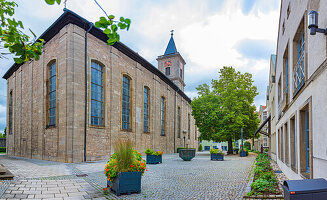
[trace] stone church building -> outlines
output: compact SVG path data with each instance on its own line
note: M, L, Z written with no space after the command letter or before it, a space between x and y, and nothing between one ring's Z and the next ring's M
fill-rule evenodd
M7 155L64 162L79 162L106 159L113 153L113 145L117 138L129 138L134 144L136 149L143 153L147 147L167 153L174 153L178 147L198 147L198 138L197 131L191 112L190 99L184 94L184 71L185 61L177 51L172 34L164 55L157 57L158 69L138 54L122 43L118 42L112 46L106 44L107 37L101 30L96 28L88 21L68 9L40 36L45 42L43 53L39 60L20 64L14 64L6 73L3 78L7 80Z

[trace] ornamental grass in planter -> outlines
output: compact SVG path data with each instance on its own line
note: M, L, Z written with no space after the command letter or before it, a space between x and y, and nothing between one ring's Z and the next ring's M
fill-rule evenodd
M155 151L151 149L147 148L145 152L146 156L146 164L157 164L162 163L162 158L163 152L161 151Z
M115 142L114 149L115 152L105 166L104 174L107 178L107 187L112 191L118 196L122 194L140 193L141 191L141 177L144 173L146 169L146 162L142 159L142 155L140 153L133 149L133 146L130 140L123 140L121 139Z
M210 154L211 160L218 161L223 161L224 159L224 154L222 150L218 149L210 149Z
M253 182L251 185L251 192L248 193L247 196L259 196L257 195L268 197L272 195L273 195L274 198L277 198L276 195L280 195L281 193L278 186L278 182L276 178L275 174L270 164L270 161L267 154L262 154L260 153L256 159Z

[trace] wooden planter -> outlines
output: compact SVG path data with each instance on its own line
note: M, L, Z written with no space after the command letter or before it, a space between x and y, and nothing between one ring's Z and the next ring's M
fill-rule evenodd
M224 155L220 154L210 154L211 158L211 160L218 161L223 161L224 159Z
M110 187L111 191L112 191L118 196L120 196L122 194L128 194L128 195L132 193L140 193L141 191L141 180L142 172L120 172L115 179L111 182L112 181L107 181L107 187L111 186Z
M195 156L195 149L180 149L179 152L179 157L183 159L185 161L191 161Z
M153 155L146 155L146 164L157 164L162 163L162 155L157 155L159 156Z

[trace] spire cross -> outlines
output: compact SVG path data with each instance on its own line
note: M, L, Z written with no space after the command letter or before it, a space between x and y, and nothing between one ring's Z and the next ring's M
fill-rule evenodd
M173 36L173 34L174 30L169 31L171 32L171 36Z

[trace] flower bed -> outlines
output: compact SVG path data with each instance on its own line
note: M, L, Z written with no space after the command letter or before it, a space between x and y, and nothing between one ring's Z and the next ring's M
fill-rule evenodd
M276 199L283 196L281 196L281 192L279 189L278 182L274 173L271 166L270 161L267 154L259 154L256 160L254 171L253 183L251 185L251 191L245 196L247 197L251 197L251 196L255 197L259 195L265 197L269 199L269 195Z

